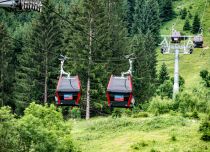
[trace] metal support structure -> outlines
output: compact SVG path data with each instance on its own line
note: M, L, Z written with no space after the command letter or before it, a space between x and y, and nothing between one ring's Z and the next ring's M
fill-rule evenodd
M134 53L131 54L126 56L125 56L128 60L129 58L129 70L127 72L123 72L121 73L121 77L124 77L126 75L131 75L132 77L133 67L133 60L136 58L132 58L130 57L134 55Z
M179 54L191 54L194 48L194 45L192 40L193 36L182 36L180 37L184 38L184 44L180 43L175 44L171 44L170 40L171 36L172 35L162 35L163 39L164 38L160 45L161 45L161 53L166 54L175 54L174 74L173 94L173 98L174 100L176 96L179 92ZM187 39L187 43L185 42Z
M132 75L133 63L133 59L129 59L129 64L130 66L128 71L127 72L123 72L121 73L121 77L124 77L126 75L130 75L128 74Z
M61 78L64 74L65 75L68 77L66 78L70 78L70 73L65 72L63 67L64 65L65 60L69 58L68 57L61 55L61 58L59 59L61 62L60 76Z
M176 94L180 93L179 92L179 49L176 49L175 52L175 57L174 72L174 78L173 93L173 99L175 99Z
M0 0L0 7L7 8L17 9L22 10L29 10L40 11L41 13L42 5L41 0Z

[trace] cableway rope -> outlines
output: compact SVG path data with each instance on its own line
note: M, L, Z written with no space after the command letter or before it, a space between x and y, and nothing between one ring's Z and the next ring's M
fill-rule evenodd
M3 0L5 1L0 1L0 4L3 3L11 1L12 0Z

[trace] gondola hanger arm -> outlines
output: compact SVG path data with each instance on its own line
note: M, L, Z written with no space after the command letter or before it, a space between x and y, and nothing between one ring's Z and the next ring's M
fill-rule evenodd
M64 65L65 60L69 59L68 58L67 56L60 55L61 58L58 59L61 61L61 68L60 73L60 77L63 75L67 75L68 78L70 78L70 73L65 72L63 67Z

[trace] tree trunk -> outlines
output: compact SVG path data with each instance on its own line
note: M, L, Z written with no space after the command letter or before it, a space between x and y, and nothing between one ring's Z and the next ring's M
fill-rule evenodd
M87 94L86 109L86 119L87 121L90 117L90 72L92 59L91 54L92 56L92 38L93 34L92 27L93 18L91 16L90 18L90 22L89 37L89 58L88 73L87 88Z
M44 104L48 103L47 102L48 92L47 91L48 85L47 87L48 75L48 56L46 52L45 61L45 78L44 91Z

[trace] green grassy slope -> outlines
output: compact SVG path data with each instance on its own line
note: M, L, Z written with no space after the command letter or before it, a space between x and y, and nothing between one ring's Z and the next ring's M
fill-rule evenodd
M205 55L201 55L203 50L202 48L198 48L200 49L195 49L192 55L180 55L180 73L182 77L184 77L185 81L185 85L186 89L189 89L198 85L200 81L199 72L204 69L210 70L210 48L206 50L205 51ZM190 11L193 16L196 12L201 15L203 14L204 7L206 0L181 0L183 1L179 1L175 2L175 11L179 13L180 9L185 8ZM204 28L204 47L210 47L210 2L209 2L205 12L204 15L203 22L202 24ZM183 30L182 30L185 20L177 19L173 19L173 20L163 25L161 29L161 34L165 35L169 35L171 32L171 28L174 23L176 23L175 29L184 33L187 35L192 35L192 33L188 32L183 32ZM158 60L167 60L169 59L170 61L162 61L158 62L158 68L159 70L160 66L163 62L165 62L167 65L171 76L173 76L174 64L174 55L162 55L158 49ZM192 20L190 20L190 21L192 25Z
M187 119L180 116L163 115L161 116L152 116L148 118L129 118L125 117L114 119L110 117L106 118L95 118L88 121L75 121L72 133L75 141L83 152L133 152L137 151L148 152L152 151L171 152L187 151L194 152L204 152L210 151L210 143L199 140L201 135L198 131L199 127L199 120Z

